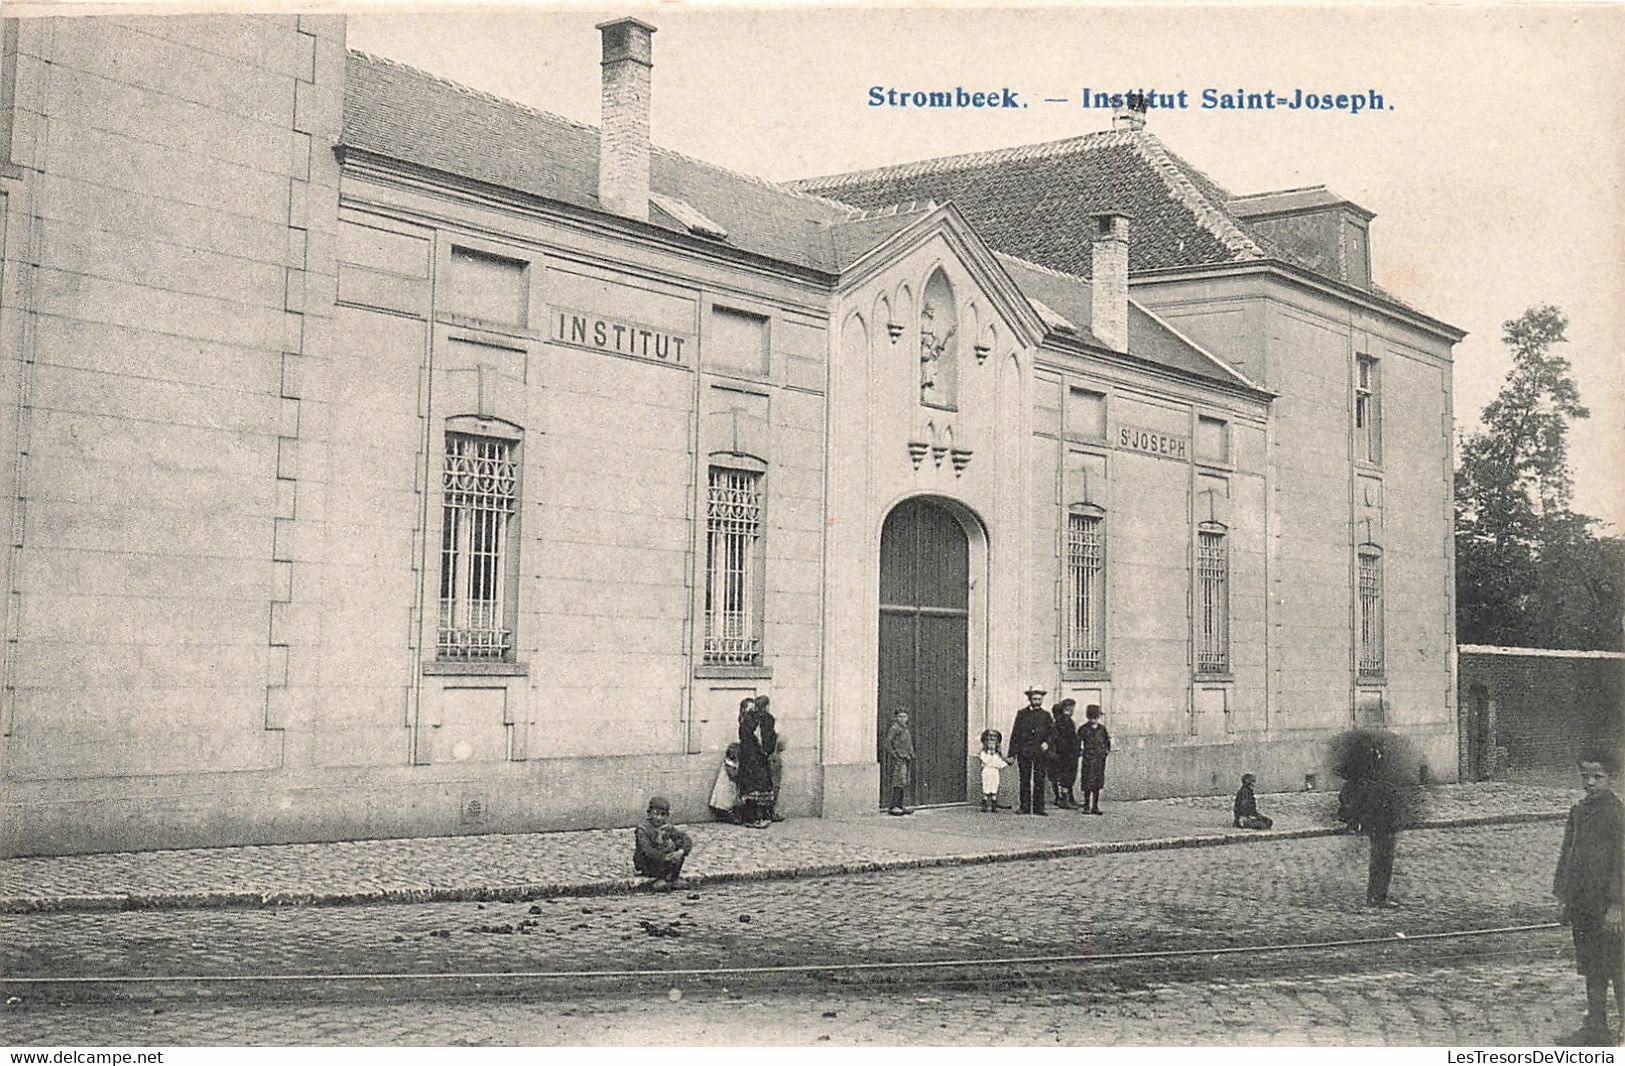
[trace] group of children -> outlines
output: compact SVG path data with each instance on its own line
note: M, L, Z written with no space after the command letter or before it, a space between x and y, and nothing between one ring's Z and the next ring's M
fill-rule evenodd
M1585 754L1577 763L1585 796L1569 812L1552 891L1561 904L1561 922L1571 927L1578 971L1586 980L1587 1012L1581 1028L1566 1040L1571 1043L1588 1044L1617 1041L1606 1023L1610 985L1618 1014L1625 1020L1625 953L1621 930L1622 887L1625 883L1625 805L1613 791L1620 764L1612 751ZM658 795L648 802L646 823L636 829L633 862L637 874L650 878L656 890L668 890L679 884L682 868L694 846L693 838L670 823L670 803ZM1341 812L1353 827L1373 833L1372 882L1368 887L1368 903L1387 905L1386 887L1392 861L1391 838L1398 825L1366 826L1370 813ZM913 753L905 713L899 713L882 745L892 764L892 813L900 813ZM982 733L982 811L997 811L1001 771L1010 765L1001 751L1001 735L994 729ZM1244 773L1233 803L1233 826L1267 831L1274 822L1259 812L1254 791L1255 775ZM762 724L753 718L753 731Z
M783 737L777 733L776 724L770 710L770 699L766 695L742 699L739 712L739 741L728 745L708 803L713 819L758 829L785 820L778 803L783 777L783 754L787 746Z

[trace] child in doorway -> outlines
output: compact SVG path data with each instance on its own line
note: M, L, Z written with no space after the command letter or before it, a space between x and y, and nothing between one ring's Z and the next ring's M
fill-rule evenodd
M1000 786L1000 772L1010 764L1001 753L1002 737L998 730L988 729L981 734L982 749L978 756L982 766L981 775L981 786L983 795L981 809L984 813L995 813L998 809L997 797Z
M646 815L646 822L635 830L635 842L633 858L634 868L638 875L653 878L652 887L658 890L670 890L678 885L683 864L693 848L693 841L686 833L668 824L670 817L670 804L664 797L656 796L649 799Z
M1241 784L1235 797L1233 809L1234 818L1233 827L1262 830L1267 830L1273 827L1273 820L1259 813L1254 792L1255 775L1248 773L1242 775Z
M882 748L888 765L891 801L890 814L896 816L911 814L911 810L904 806L905 793L912 782L912 764L914 760L914 749L909 724L909 716L906 709L898 708L884 738Z
M1625 987L1621 987L1625 958L1622 954L1621 917L1622 885L1622 836L1625 832L1625 806L1613 790L1619 767L1618 757L1607 750L1584 754L1577 763L1585 794L1569 813L1553 887L1562 907L1561 920L1572 927L1577 971L1586 978L1587 1012L1581 1028L1566 1039L1567 1043L1588 1046L1617 1042L1607 1026L1608 985L1612 982L1616 1008L1625 1029Z

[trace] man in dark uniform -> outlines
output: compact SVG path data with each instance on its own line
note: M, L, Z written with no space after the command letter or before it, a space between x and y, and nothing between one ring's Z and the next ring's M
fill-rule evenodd
M1018 711L1010 736L1010 752L1017 760L1020 782L1020 814L1045 815L1045 764L1055 746L1055 721L1041 704L1045 691L1033 685L1025 693L1029 703Z

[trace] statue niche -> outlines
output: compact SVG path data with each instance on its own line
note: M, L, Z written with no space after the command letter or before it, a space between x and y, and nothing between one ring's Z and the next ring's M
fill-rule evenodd
M919 384L921 401L932 406L951 408L956 407L958 370L957 348L958 327L955 301L951 287L939 269L933 274L924 291L920 314Z

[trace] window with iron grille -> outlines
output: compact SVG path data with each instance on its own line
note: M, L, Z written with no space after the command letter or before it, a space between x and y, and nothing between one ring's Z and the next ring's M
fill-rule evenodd
M710 469L707 508L707 571L705 593L703 660L709 666L754 666L762 663L761 593L762 473L713 465Z
M448 432L443 477L442 546L440 562L440 596L437 659L448 661L498 661L512 658L514 613L509 586L513 551L512 523L517 509L517 476L516 443L508 440Z
M1196 630L1196 668L1199 673L1227 673L1230 667L1228 613L1228 551L1226 534L1222 529L1204 528L1198 531Z
M1357 671L1359 676L1365 678L1381 678L1385 672L1384 651L1382 585L1382 557L1379 550L1363 547L1358 553L1357 568L1359 641Z
M1355 446L1357 460L1375 464L1381 461L1381 435L1380 430L1381 414L1379 369L1376 360L1368 356L1362 355L1357 358L1357 374L1355 400Z
M1105 569L1104 517L1086 513L1069 513L1066 535L1066 599L1067 619L1064 668L1075 671L1101 671L1104 667Z

